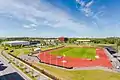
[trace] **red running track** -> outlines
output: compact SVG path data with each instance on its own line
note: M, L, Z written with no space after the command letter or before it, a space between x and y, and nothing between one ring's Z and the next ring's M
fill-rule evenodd
M96 55L100 57L99 58L95 60L84 59L80 58L74 58L66 57L62 57L58 59L56 55L52 55L48 53L52 50L48 51L50 50L43 52L41 52L38 56L38 57L41 61L42 62L55 65L59 66L70 67L86 67L101 66L111 68L112 66L112 65L109 60L109 59L106 55L103 49L99 48L97 48L96 51Z

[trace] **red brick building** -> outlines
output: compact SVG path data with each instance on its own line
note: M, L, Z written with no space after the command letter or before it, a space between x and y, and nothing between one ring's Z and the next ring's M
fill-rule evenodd
M69 39L64 37L63 37L59 37L58 40L62 42L65 42Z
M59 37L58 39L62 42L64 42L64 37Z

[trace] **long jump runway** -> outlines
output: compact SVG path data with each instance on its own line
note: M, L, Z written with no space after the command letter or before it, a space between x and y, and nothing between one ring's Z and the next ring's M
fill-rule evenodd
M94 60L87 59L77 58L72 58L68 57L64 56L66 57L62 57L55 55L50 54L48 53L52 50L44 51L46 52L41 52L38 56L38 57L41 61L42 62L49 64L56 65L57 66L68 67L66 68L75 67L89 67L100 66L105 67L112 68L112 65L110 61L109 60L109 59L102 48L97 48L96 51L96 55L100 57L98 58L97 58ZM61 58L58 58L59 57Z

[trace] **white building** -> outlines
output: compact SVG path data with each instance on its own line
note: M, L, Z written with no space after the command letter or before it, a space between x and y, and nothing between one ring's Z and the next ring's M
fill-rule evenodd
M57 40L55 39L50 39L46 40L42 40L47 44L51 44L56 45L55 41Z
M78 44L83 43L90 43L92 41L90 40L77 40L74 42Z
M40 53L41 49L39 48L35 48L34 51L39 51Z
M7 45L14 46L18 45L22 45L27 46L25 45L30 45L30 42L28 41L7 41L2 43L3 45Z
M76 40L79 42L90 42L92 40Z

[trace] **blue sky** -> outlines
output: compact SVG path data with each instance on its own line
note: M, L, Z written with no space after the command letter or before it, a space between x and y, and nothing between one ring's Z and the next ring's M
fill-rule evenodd
M0 0L0 36L3 37L21 36L42 37L57 37L61 36L72 37L105 37L116 36L120 36L120 14L119 16L120 10L120 0Z

